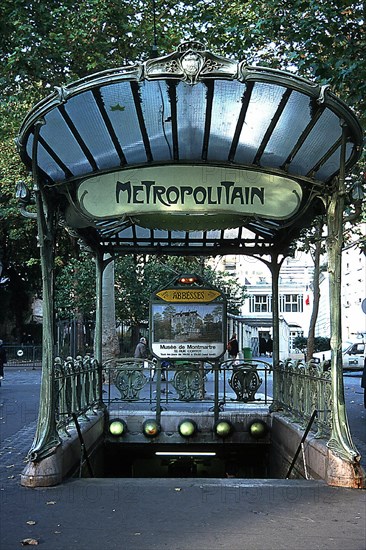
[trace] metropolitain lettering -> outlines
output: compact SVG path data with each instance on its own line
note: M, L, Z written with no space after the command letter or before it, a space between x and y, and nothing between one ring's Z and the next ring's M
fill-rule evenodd
M141 181L141 185L134 185L129 181L125 182L117 181L116 186L116 203L137 205L139 204L156 205L160 204L167 207L186 204L188 199L197 205L243 205L254 204L254 201L259 201L263 206L265 202L265 191L264 187L249 186L240 186L231 181L221 181L218 187L209 186L205 187L201 186L194 187L186 185L176 186L173 185L168 187L158 184L154 181L146 181Z

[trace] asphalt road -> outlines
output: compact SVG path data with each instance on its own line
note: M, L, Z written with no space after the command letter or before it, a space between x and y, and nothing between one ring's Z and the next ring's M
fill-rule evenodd
M24 466L24 459L35 431L40 389L40 369L9 367L5 369L5 379L0 389L0 435L1 439L0 462L0 538L2 550L9 550L35 544L45 550L64 550L77 547L81 550L167 550L273 550L365 550L365 491L327 486L321 481L290 480L186 479L106 479L91 478L71 479L59 486L45 489L26 489L19 486L19 475ZM346 403L354 441L362 454L364 468L366 453L365 412L359 374L344 376Z

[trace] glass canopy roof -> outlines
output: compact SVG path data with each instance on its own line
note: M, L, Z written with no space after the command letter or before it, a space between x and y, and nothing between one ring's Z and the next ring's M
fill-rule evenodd
M359 159L362 143L362 131L351 110L327 89L285 72L259 67L253 67L211 54L200 43L184 43L172 54L140 64L98 73L57 90L33 109L22 125L18 141L22 159L33 171L53 201L57 200L68 224L89 244L119 253L138 251L149 253L184 254L267 253L270 249L285 251L298 234L323 209L320 197L329 192L333 178L338 175L343 161L347 170ZM93 181L96 204L105 199L112 176L113 184L132 180L130 192L135 193L135 204L149 202L149 195L142 194L141 185L133 187L133 177L146 186L151 174L164 174L167 166L171 167L164 193L162 184L155 189L156 179L151 183L159 208L151 209L144 205L133 211L119 209L100 214L85 209L80 192ZM255 178L257 188L270 195L274 187L286 182L299 197L295 209L279 216L274 202L268 209L251 208L256 200L242 199ZM206 196L211 185L211 170L217 186L227 186L230 180L235 191L223 206L220 198L225 191L214 189L216 200ZM204 167L202 180L189 185L185 182L196 178L197 167Z

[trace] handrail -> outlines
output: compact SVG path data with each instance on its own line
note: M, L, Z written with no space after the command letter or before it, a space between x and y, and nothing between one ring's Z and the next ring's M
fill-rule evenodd
M311 416L307 426L301 440L293 459L285 479L289 479L289 477L293 469L301 449L306 438L319 411L315 410L314 410Z

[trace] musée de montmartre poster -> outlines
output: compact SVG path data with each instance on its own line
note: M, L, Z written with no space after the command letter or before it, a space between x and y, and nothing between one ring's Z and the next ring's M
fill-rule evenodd
M198 303L174 304L152 304L152 352L161 359L210 358L218 358L224 353L223 316L223 303L202 304Z

